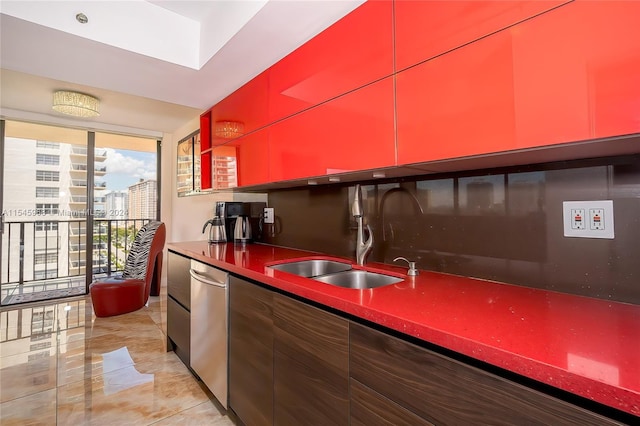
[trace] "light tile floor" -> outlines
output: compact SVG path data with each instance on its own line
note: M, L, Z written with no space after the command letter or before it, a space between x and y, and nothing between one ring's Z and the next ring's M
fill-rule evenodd
M11 425L232 425L231 419L220 413L209 392L194 377L173 352L166 352L166 292L158 297L151 297L148 306L136 312L109 318L97 318L93 313L89 296L3 308L0 312L0 425Z

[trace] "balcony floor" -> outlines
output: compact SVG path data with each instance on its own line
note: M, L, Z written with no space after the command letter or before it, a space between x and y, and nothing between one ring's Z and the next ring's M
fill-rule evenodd
M14 284L2 284L0 294L0 298L2 306L55 299L60 298L85 294L85 277L82 276L68 278L37 281L29 282L22 285Z

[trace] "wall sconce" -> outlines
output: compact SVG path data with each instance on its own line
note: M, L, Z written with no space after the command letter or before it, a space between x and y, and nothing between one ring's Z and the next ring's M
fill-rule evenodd
M215 121L214 132L215 136L225 139L232 139L237 138L243 135L244 128L244 124L242 122L228 121Z
M99 102L95 97L77 92L65 91L56 91L53 95L53 102L52 109L61 113L78 117L95 117L100 115L98 110Z

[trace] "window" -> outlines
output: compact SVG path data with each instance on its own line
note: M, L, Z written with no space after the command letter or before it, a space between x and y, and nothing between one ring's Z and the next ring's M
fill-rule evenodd
M59 208L59 204L43 203L37 203L36 206L36 214L40 216L45 215L57 215L58 213Z
M40 153L36 154L36 164L49 165L59 165L60 161L60 155L38 154Z
M55 198L59 197L59 189L55 187L36 187L36 197L39 198Z
M57 276L57 269L48 270L50 269L46 270L38 271L34 271L34 280L38 280L50 278L56 278Z
M60 172L56 171L37 170L36 173L36 181L44 181L59 182Z
M59 149L59 144L58 142L42 141L36 141L36 147L41 148Z
M53 252L54 253L37 253L34 258L35 264L57 263L57 253Z
M58 223L56 222L46 222L38 221L40 222L35 222L35 230L38 231L53 231L58 230Z

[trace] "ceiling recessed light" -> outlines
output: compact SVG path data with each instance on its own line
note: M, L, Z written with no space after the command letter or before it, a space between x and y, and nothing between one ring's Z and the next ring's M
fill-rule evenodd
M83 13L80 13L76 14L76 19L79 23L84 24L88 23L88 17Z

